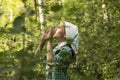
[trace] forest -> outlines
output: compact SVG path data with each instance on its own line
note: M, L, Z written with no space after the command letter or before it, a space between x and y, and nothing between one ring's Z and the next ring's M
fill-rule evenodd
M67 21L72 23L78 26L79 32L79 52L77 53L76 64L71 64L68 70L68 75L69 73L70 80L120 80L120 0L0 0L0 80L46 80L46 70L45 65L46 67L46 47L43 48L43 50L41 54L36 56L35 51L41 39L42 31L46 30L53 26L57 26L61 21Z

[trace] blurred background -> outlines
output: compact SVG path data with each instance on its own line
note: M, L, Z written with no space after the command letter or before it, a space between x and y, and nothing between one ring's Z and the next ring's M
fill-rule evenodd
M0 80L45 80L45 75L46 57L45 59L46 54L46 50L45 46L44 49L41 55L35 56L34 54L37 47L40 41L40 39L42 32L43 31L53 26L57 26L61 21L68 21L72 23L77 25L79 29L79 51L77 55L77 59L76 64L71 64L68 73L71 80L120 80L120 0L0 0Z

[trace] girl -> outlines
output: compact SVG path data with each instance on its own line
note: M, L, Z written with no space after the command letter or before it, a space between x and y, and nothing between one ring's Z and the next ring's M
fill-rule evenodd
M52 50L53 45L51 44L53 44L52 39L49 39L47 42L47 63L48 67L47 65L47 70L49 70L47 74L48 76L47 75L47 80L68 80L67 70L71 61L75 55L76 52L77 54L78 50L78 27L68 22L64 22L62 23L56 28L55 33L53 28L50 28L52 29L48 32L47 37L51 38L49 37L51 37L55 38L57 41L57 46L55 46Z

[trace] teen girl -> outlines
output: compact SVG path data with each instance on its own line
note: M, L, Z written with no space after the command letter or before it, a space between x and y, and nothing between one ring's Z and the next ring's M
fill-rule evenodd
M47 42L47 66L48 64L47 68L48 72L47 76L48 75L46 79L49 80L68 80L67 70L71 61L75 55L76 52L77 54L78 50L78 27L75 25L71 23L67 22L62 22L56 29L54 33L54 29L50 28L52 29L48 32L47 37L50 37L48 38L52 37L56 39L57 40L57 44L53 49L53 43L52 39L49 39Z

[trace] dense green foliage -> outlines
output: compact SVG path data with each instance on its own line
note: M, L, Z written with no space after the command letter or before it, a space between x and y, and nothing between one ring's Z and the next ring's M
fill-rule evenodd
M60 21L66 20L75 24L79 27L79 34L80 38L79 45L79 52L77 55L77 65L71 64L69 69L68 72L71 79L72 80L120 80L120 0L64 0L64 4L61 0L44 0L44 13L46 16L46 26L44 27L48 28L54 25L58 25ZM45 80L45 69L46 63L45 65L46 60L45 59L46 51L45 48L41 56L35 56L34 53L37 46L39 42L39 39L41 34L39 14L38 10L39 6L36 2L38 2L38 0L0 0L0 20L1 18L0 25L0 80Z

